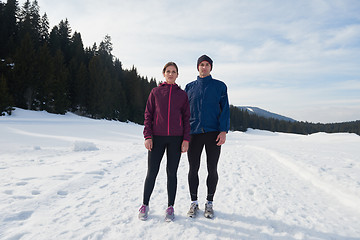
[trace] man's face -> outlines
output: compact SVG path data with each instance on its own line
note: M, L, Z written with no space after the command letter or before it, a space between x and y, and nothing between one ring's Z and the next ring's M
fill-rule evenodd
M199 75L202 78L209 76L211 71L211 67L210 63L206 61L202 61L199 65L198 67Z

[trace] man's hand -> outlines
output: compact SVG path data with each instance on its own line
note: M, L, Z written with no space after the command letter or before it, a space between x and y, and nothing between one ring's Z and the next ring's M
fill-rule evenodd
M217 137L216 141L218 146L220 146L225 143L226 139L226 132L220 132L218 136Z

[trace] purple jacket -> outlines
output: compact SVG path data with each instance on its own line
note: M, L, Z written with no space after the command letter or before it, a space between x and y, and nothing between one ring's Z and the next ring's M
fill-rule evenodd
M189 120L190 116L190 109L187 94L177 84L171 84L163 83L155 88L153 88L148 98L145 111L144 129L143 133L145 138L150 138L154 135L163 136L183 136L183 140L190 141L190 124Z

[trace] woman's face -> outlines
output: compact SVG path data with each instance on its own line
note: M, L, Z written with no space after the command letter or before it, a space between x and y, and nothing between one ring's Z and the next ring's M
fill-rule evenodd
M167 83L170 84L174 84L178 76L178 74L176 68L173 66L168 66L165 70L165 72L163 74Z

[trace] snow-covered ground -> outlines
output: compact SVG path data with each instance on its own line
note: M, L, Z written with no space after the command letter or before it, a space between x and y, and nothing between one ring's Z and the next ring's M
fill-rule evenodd
M147 168L147 152L143 145L142 126L136 124L83 118L69 113L63 116L17 109L11 116L0 117L0 239L34 239L38 240L61 239L252 239L277 239L281 240L302 239L360 239L360 137L354 134L330 134L320 133L307 136L252 130L245 132L230 132L223 147L219 167L219 182L214 201L215 218L210 220L200 216L195 219L187 219L186 214L190 204L187 181L188 164L186 154L183 154L178 173L178 189L175 207L176 220L171 223L163 222L167 202L165 164L163 160L150 203L150 218L145 222L138 220L137 215L142 199L143 184ZM202 211L206 194L206 165L204 161L200 171L200 206Z

